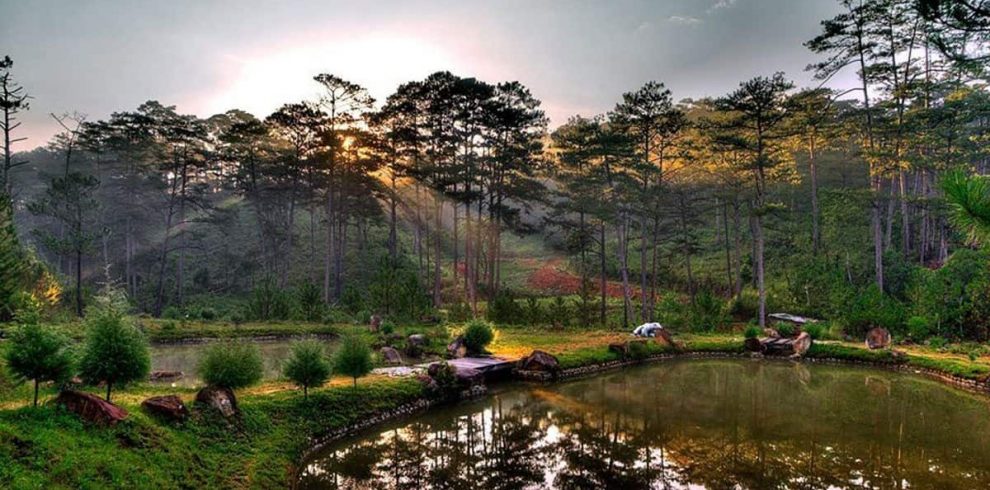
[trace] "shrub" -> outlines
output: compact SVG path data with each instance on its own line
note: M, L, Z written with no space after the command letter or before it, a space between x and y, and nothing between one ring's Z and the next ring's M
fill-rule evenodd
M826 334L826 330L825 326L819 323L809 323L802 327L803 331L808 333L811 338L815 340L820 340L824 338Z
M644 359L649 356L650 352L649 346L644 342L630 342L628 345L630 358L639 360Z
M381 332L385 335L392 335L395 331L395 324L389 320L384 320L380 327Z
M254 319L259 320L284 320L289 318L291 309L289 299L285 292L278 288L272 278L265 278L255 288L249 301L248 306L249 315Z
M684 323L693 330L708 331L713 331L719 329L728 324L730 319L725 307L723 301L710 291L706 289L699 292L695 297L694 301L688 309L688 317Z
M328 308L323 315L323 323L329 325L347 323L351 323L354 319L350 315L339 309L335 308Z
M208 385L228 388L233 390L243 388L258 383L263 377L263 362L260 351L257 345L247 342L221 342L209 346L197 367L198 374Z
M447 313L447 321L454 322L465 322L473 317L473 313L469 304L465 302L457 302L448 306Z
M774 325L774 329L783 337L790 337L795 335L796 331L795 326L789 323L782 322L778 322Z
M526 298L525 317L527 323L531 325L536 325L544 323L545 319L545 315L538 298L530 296Z
M362 310L357 312L354 316L354 323L358 325L369 325L371 320L372 314L369 310Z
M876 285L872 285L855 297L847 308L844 318L850 334L861 335L873 327L882 327L892 332L898 331L903 324L906 312L904 306L894 299L882 293Z
M455 369L443 360L435 370L435 374L432 375L432 379L436 383L431 393L432 396L441 400L455 400L459 395L460 389L456 375Z
M174 320L178 320L184 317L183 313L178 307L174 306L169 306L162 310L161 316L162 318Z
M550 304L548 313L549 321L555 325L559 325L565 327L569 327L571 322L572 311L562 296L555 296Z
M482 320L473 320L467 323L464 333L464 343L468 351L475 354L483 353L488 344L494 339L494 332L491 324Z
M37 406L38 401L39 383L48 381L61 382L71 377L73 361L69 346L69 340L58 334L35 323L28 323L16 329L10 339L5 354L5 359L9 370L20 381L33 381L33 405Z
M237 311L230 314L230 320L235 326L239 326L245 322L245 315L241 312Z
M936 336L929 339L929 346L937 350L943 349L949 342L943 337L939 336Z
M752 338L756 338L761 335L762 331L758 326L754 325L748 325L744 331L744 338L748 339Z
M80 373L84 381L90 384L97 384L101 382L106 383L106 401L110 401L112 388L116 385L122 385L146 378L150 370L150 354L147 340L143 335L124 314L118 301L107 297L98 308L91 308L87 317L87 330L80 362Z
M346 311L353 314L354 313L366 309L366 302L360 290L352 285L346 286L341 295L339 303L342 308Z
M341 345L334 358L334 368L336 372L352 377L354 386L356 387L357 378L361 377L369 373L372 369L372 365L371 350L367 344L360 336L354 335L345 336Z
M486 313L486 318L490 321L498 323L513 324L517 324L524 316L523 310L515 300L515 296L510 290L503 288L496 295L489 303Z
M217 319L218 315L215 309L211 307L202 307L199 312L199 317L203 320L211 321Z
M314 340L296 342L292 347L291 355L283 369L283 375L304 390L304 399L308 399L308 388L325 384L331 373L331 366L327 358L323 344Z
M320 321L323 315L324 305L321 292L320 287L310 281L306 281L297 288L295 295L298 306L301 319L313 322Z
M907 324L908 336L913 340L917 342L923 340L929 336L931 332L929 321L925 317L917 316L913 316L908 319Z

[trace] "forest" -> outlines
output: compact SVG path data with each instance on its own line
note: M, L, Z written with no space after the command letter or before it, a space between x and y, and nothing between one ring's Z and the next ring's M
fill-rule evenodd
M681 100L658 79L616 96L614 110L576 116L551 129L537 96L520 81L481 80L444 71L403 84L378 102L356 81L321 72L312 78L320 98L288 102L262 119L237 108L205 118L185 114L155 99L97 120L72 112L51 115L63 131L41 148L18 152L18 114L31 109L31 87L18 84L16 59L4 58L2 69L4 222L0 236L0 315L8 320L28 302L53 319L82 316L100 289L111 284L123 290L135 311L156 318L325 321L378 314L405 321L486 316L497 321L621 326L656 320L690 329L719 330L736 320L766 325L768 313L784 311L827 320L836 331L859 337L868 327L884 326L900 337L984 340L990 335L990 271L984 248L989 226L990 96L985 80L990 23L985 3L968 1L842 0L842 13L821 23L820 34L805 43L815 86L799 88L782 72L742 81L730 94ZM845 70L855 72L859 86L844 90L829 88L833 76Z

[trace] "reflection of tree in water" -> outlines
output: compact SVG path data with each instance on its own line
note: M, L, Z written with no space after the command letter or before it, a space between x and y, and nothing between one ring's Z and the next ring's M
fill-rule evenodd
M553 386L514 391L480 404L460 406L326 455L317 466L327 473L300 481L303 488L367 488L386 489L439 488L543 488L546 482L558 488L684 488L690 484L713 488L990 488L990 424L986 399L967 396L920 379L841 368L810 367L801 365L713 361L650 367Z

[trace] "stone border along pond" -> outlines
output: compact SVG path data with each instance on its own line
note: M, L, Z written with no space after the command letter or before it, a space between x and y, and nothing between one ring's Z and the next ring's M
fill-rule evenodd
M801 362L857 366L919 375L953 387L978 394L990 396L990 378L983 380L969 379L940 370L909 365L907 357L893 358L887 361L870 361L830 356L793 358L765 356L746 352L711 350L692 351L688 350L655 354L639 359L616 360L563 369L555 373L551 372L513 369L512 377L502 382L520 381L525 382L552 383L593 375L621 368L671 360L712 359L751 359L755 361L788 362ZM443 402L427 398L421 398L415 401L381 412L349 426L339 428L309 439L310 443L299 459L299 463L292 473L292 486L297 481L299 471L303 470L303 463L328 446L344 438L349 437L383 424L422 413ZM475 399L486 394L488 390L475 388L461 392L460 401Z

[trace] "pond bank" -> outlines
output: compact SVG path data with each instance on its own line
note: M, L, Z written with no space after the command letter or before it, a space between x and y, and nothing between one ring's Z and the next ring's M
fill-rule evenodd
M43 486L62 488L114 486L174 488L179 485L227 488L277 488L291 485L308 453L343 437L432 409L437 404L428 399L422 384L413 378L393 379L379 377L361 381L356 389L349 386L350 380L337 379L329 386L311 392L308 401L286 384L270 383L238 394L243 414L242 420L232 425L200 412L183 425L168 424L149 417L139 407L141 397L176 392L165 388L121 394L120 401L132 415L119 426L105 429L83 425L73 416L51 408L0 410L0 487ZM960 361L913 355L897 357L891 354L842 345L815 344L805 360L812 363L844 363L918 374L971 391L987 394L984 371ZM621 359L604 345L555 349L563 368L559 379L569 379L640 364L679 359L745 357L740 339L698 337L686 340L684 353L656 350L646 359ZM191 404L193 392L179 390L180 397Z

